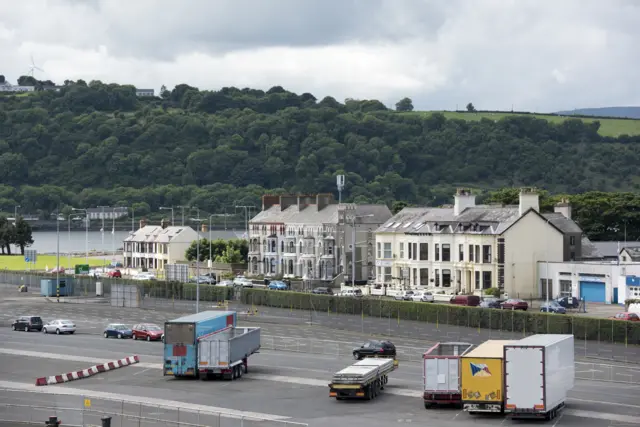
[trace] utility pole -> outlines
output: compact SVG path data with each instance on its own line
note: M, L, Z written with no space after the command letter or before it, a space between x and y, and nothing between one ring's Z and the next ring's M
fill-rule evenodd
M57 261L56 272L56 293L57 301L59 304L60 290L60 280L59 276L60 270L60 220L59 215L60 217L60 211L59 206L56 212L56 218L57 244L56 257Z
M105 216L105 210L104 210L106 206L97 206L102 209L101 210L101 218L102 222L101 231L101 239L102 245L101 249L103 252L103 273L106 266L106 257L104 237Z
M249 237L248 230L248 225L249 217L248 210L256 207L252 205L235 205L235 208L243 208L245 213L245 234L247 241Z

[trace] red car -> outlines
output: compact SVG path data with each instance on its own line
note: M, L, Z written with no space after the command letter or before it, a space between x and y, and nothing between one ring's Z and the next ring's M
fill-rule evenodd
M114 270L108 272L108 277L115 278L121 278L122 276L122 274L120 270Z
M161 340L163 334L163 330L158 326L154 324L137 324L132 328L133 334L133 339L136 340L141 339L149 341L157 341Z
M638 314L630 312L623 312L619 313L614 316L610 317L610 319L620 320L631 321L640 321L640 316L638 316Z
M526 311L528 308L528 304L526 301L519 299L509 299L501 303L501 308L504 309L521 310Z

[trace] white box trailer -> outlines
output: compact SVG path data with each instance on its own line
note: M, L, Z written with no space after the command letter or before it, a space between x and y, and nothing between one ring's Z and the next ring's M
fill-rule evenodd
M424 390L423 397L425 409L429 409L435 405L448 404L461 404L462 400L461 391L461 387L460 358L473 348L473 344L458 342L445 342L438 343L425 352L423 356L423 374Z
M568 391L574 387L575 369L574 346L574 335L544 334L538 334L523 339L515 343L504 346L505 379L505 412L514 418L536 418L553 419L564 406L567 398Z
M260 350L260 327L229 327L204 336L199 339L198 348L198 369L201 379L211 379L215 377L221 377L226 380L232 380L241 377L243 373L248 373L248 357Z
M388 382L388 374L393 371L396 367L393 359L385 358L366 358L338 372L333 375L332 381L329 385L330 391L329 396L341 400L350 398L370 400L378 396Z

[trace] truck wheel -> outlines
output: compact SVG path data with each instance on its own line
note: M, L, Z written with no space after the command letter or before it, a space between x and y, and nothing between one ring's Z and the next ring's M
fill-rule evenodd
M432 403L426 402L424 404L425 409L430 410L432 407Z
M243 370L243 369L242 365L238 365L238 372L237 377L238 379L242 378Z

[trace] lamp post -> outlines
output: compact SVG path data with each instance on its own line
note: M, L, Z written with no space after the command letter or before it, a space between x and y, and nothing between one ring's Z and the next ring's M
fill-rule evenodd
M88 247L89 237L88 239L89 225L89 218L87 209L73 208L72 207L72 211L84 212L85 214L85 260L88 265L88 254L89 252Z
M163 210L170 210L171 212L171 225L174 226L175 226L174 219L174 208L172 207L161 207L158 209ZM184 225L184 212L183 215L183 224L181 225Z
M14 205L14 224L17 224L17 214L18 208L22 208L21 207L20 205L16 205L15 207Z
M57 301L59 304L60 282L59 274L60 270L60 213L59 206L56 212L56 222L57 240L56 261L57 259L56 272L56 293Z
M352 276L351 280L352 284L352 287L355 287L355 283L356 261L355 257L356 251L356 219L358 218L373 217L373 214L369 214L365 215L351 215L352 227Z
M185 213L185 209L192 209L192 208L188 206L184 206L180 205L182 206L178 206L178 208L181 208L182 215L181 218L181 225L184 226L184 222L185 216L184 211Z
M212 268L213 264L212 257L212 243L211 218L215 215L211 214L208 218L209 222L209 226L208 230L209 234L209 259L210 269L210 273L212 273Z
M199 311L199 307L200 285L199 262L200 252L200 234L199 230L196 230L197 236L197 244L196 267L196 313L200 312ZM191 221L197 222L200 226L202 220L199 216L199 208L198 211L198 218L191 218Z
M106 264L106 255L104 238L105 214L105 208L108 208L108 206L98 206L98 208L101 208L101 222L102 220L101 229L101 249L103 253L103 271L104 271Z
M69 213L68 218L68 243L69 247L68 254L68 266L70 270L71 268L71 246L72 248L71 241L71 217L72 217L71 213Z
M131 211L132 211L131 222L131 234L134 234L135 232L135 210L132 206Z

